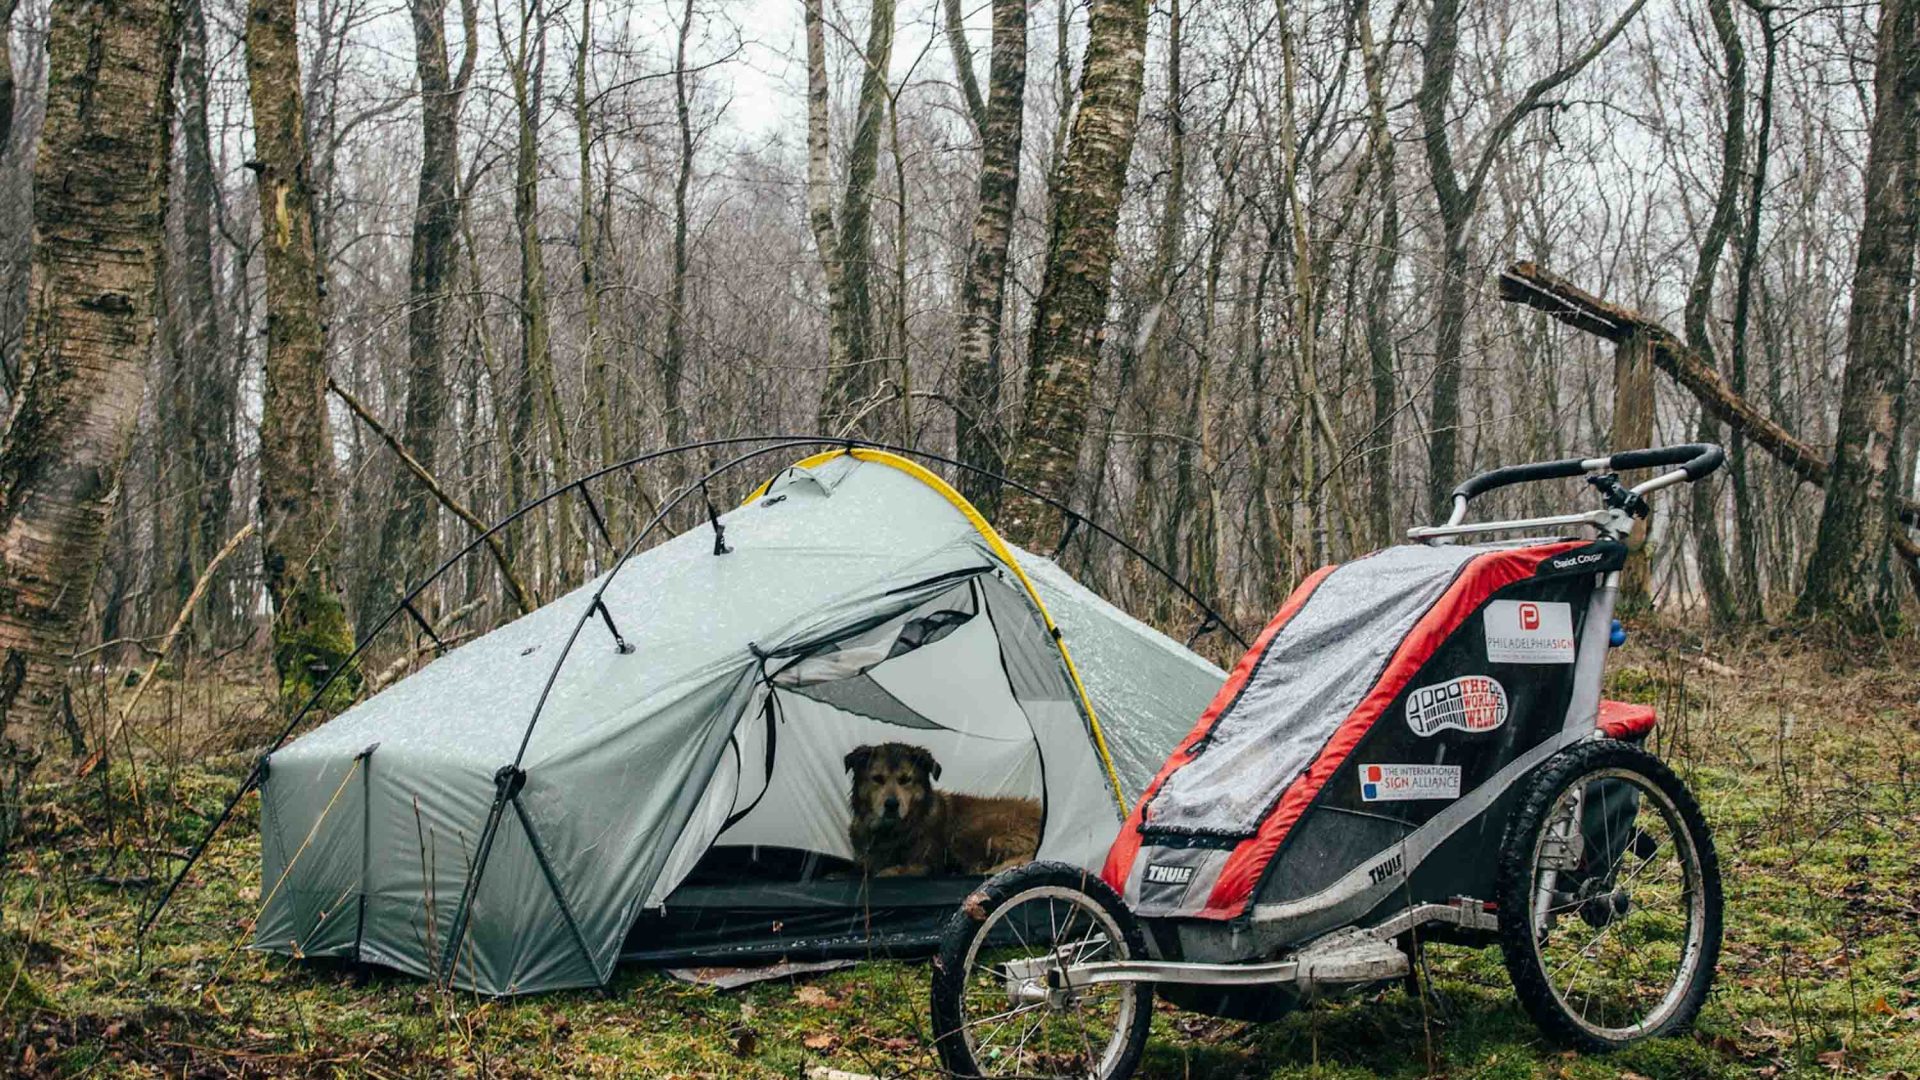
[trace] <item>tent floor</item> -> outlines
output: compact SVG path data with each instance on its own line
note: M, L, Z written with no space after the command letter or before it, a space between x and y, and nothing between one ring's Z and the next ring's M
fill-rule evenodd
M642 912L623 945L622 962L656 965L748 965L782 960L923 958L937 950L941 927L981 877L943 878L826 879L801 882L749 881L731 885L682 885L659 911Z

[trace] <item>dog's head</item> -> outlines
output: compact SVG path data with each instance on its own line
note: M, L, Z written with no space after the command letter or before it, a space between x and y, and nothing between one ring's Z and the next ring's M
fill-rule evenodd
M859 747L849 752L844 759L845 768L852 774L852 808L855 818L873 822L909 821L924 815L932 800L932 782L941 775L941 766L927 749L902 743L888 743Z

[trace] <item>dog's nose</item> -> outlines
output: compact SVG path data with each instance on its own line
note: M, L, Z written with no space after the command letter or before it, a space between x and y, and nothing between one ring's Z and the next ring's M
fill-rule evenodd
M884 800L883 809L886 815L890 817L897 816L900 804L897 796L889 796Z

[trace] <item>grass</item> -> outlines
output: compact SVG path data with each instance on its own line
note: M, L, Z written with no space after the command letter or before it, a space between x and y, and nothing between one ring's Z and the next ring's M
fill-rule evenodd
M259 898L256 806L250 798L137 958L133 932L151 884L167 872L252 760L231 734L194 743L159 739L88 781L43 783L0 891L0 1073L21 1076L493 1076L800 1077L813 1064L884 1076L930 1075L923 965L884 963L726 993L679 984L657 973L624 968L607 992L556 993L503 1002L437 991L407 977L268 957L240 948ZM1495 951L1430 949L1431 993L1416 997L1398 989L1320 1005L1273 1023L1251 1026L1158 1008L1144 1077L1517 1077L1920 1076L1920 672L1909 658L1874 659L1800 648L1792 639L1714 645L1715 661L1702 666L1698 642L1668 631L1618 654L1611 692L1661 706L1656 749L1689 780L1715 828L1728 897L1726 945L1716 990L1694 1034L1604 1058L1570 1055L1545 1042L1516 1005ZM222 717L252 714L227 702ZM47 782L65 763L41 768Z

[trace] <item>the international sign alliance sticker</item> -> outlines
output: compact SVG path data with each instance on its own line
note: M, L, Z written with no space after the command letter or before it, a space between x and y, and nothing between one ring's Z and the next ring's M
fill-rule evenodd
M1362 799L1367 802L1404 801L1431 799L1458 799L1461 791L1461 770L1459 766L1406 764L1365 764L1360 771Z
M1509 711L1508 696L1503 686L1493 678L1482 675L1469 675L1414 690L1408 698L1406 707L1408 724L1415 733L1424 737L1449 729L1472 733L1491 731L1504 725Z

